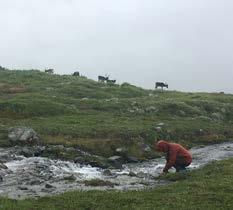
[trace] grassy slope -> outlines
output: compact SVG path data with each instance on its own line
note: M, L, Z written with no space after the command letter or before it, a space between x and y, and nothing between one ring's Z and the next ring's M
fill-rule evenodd
M29 126L35 129L43 139L44 144L54 144L77 145L82 147L97 154L108 156L112 155L116 148L123 144L127 146L131 155L144 156L140 151L140 146L142 142L152 145L155 139L164 138L173 140L181 143L189 147L198 144L206 144L228 140L233 138L233 96L224 94L192 93L184 93L173 91L159 92L161 91L145 90L126 83L122 85L111 85L103 84L81 77L50 75L35 70L27 71L18 71L0 70L0 146L9 145L8 141L6 141L7 129L12 126ZM163 122L162 131L156 130L157 124Z
M57 209L97 209L101 210L108 209L182 209L186 210L191 209L233 209L233 181L232 177L233 171L233 159L212 163L203 169L191 172L184 176L170 175L167 178L175 180L179 180L179 182L151 190L122 192L112 191L104 192L96 191L82 192L78 191L65 193L58 196L40 198L37 200L33 199L29 199L21 201L17 201L8 199L0 198L0 209L46 209L50 210Z

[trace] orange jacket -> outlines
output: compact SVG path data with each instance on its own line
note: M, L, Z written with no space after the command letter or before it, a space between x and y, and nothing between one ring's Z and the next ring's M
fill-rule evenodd
M189 151L179 144L174 143L170 143L163 140L161 140L156 144L156 148L158 151L166 153L166 159L167 161L163 171L167 171L176 164L189 165L192 161L192 157Z

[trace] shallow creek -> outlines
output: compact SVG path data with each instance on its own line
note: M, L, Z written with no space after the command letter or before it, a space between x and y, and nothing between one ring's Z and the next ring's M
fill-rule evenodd
M12 198L20 199L28 197L37 197L61 193L63 192L77 189L82 190L90 190L94 189L103 190L110 189L127 190L142 189L146 187L157 187L155 186L166 184L164 181L155 180L160 173L165 163L165 158L160 158L139 163L124 164L122 169L116 169L106 170L88 165L84 166L68 161L54 160L41 157L32 157L28 158L21 156L16 156L14 153L14 148L0 148L0 159L9 169L0 169L0 176L2 177L2 181L0 181L0 196L4 196ZM193 156L193 162L189 167L190 170L200 167L212 161L226 159L224 158L233 157L233 143L228 142L199 148L192 148L191 152ZM86 180L91 180L93 179L99 179L111 182L113 186L86 186L84 182Z

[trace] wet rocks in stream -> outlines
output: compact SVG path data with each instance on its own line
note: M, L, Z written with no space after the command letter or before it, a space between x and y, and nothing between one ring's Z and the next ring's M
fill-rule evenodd
M5 196L18 199L30 197L34 197L43 196L61 193L70 190L74 190L78 189L83 190L88 190L92 189L99 190L115 189L122 190L135 190L142 189L146 187L154 187L159 185L168 184L154 178L159 176L164 166L166 160L164 158L160 158L139 162L132 157L132 163L126 163L125 157L119 155L110 157L107 161L106 166L110 163L110 166L105 168L97 167L97 163L93 168L89 163L99 158L99 160L106 162L106 159L102 160L101 157L91 155L87 153L78 150L77 148L71 149L77 155L75 161L60 160L56 159L51 159L47 157L38 157L34 156L30 157L23 157L21 151L18 147L14 147L10 148L0 148L0 160L2 161L0 164L0 196ZM198 148L191 149L191 153L193 154L193 162L189 168L192 169L202 166L214 160L219 160L230 157L233 157L233 143L222 143L224 144L214 145ZM58 147L64 151L68 148L62 147ZM111 167L114 165L118 167Z

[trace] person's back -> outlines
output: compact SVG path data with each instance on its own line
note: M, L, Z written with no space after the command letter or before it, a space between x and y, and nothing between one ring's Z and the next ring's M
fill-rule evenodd
M189 151L182 146L182 145L175 143L169 143L171 152L175 152L177 153L177 157L175 158L179 159L183 159L184 162L188 164L190 164L192 161L192 157Z
M168 172L168 171L171 167L175 167L177 172L178 171L179 171L190 165L192 161L192 157L189 151L179 144L175 143L170 143L166 141L162 140L156 144L156 149L161 152L163 152L166 154L166 158L167 162L163 170L164 173Z

